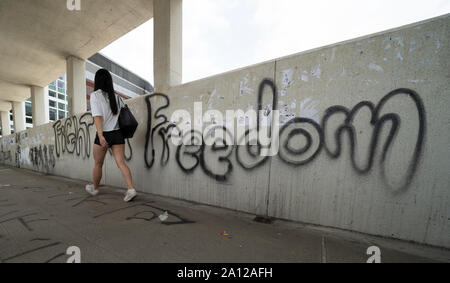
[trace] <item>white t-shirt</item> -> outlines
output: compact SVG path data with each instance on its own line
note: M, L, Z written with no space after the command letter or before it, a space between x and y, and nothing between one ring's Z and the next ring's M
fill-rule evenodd
M117 115L113 115L109 102L109 99L107 93L101 90L97 90L91 94L90 99L91 111L93 117L103 117L103 132L109 132L119 130L119 125L118 120L120 111L122 107L122 104L116 93L115 95L118 107L118 111Z

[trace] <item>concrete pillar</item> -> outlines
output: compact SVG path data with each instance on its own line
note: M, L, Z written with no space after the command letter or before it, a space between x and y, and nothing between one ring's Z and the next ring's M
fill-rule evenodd
M70 56L67 60L66 64L67 68L67 84L68 106L69 114L70 116L83 113L87 111L86 92L86 70L85 61L76 57Z
M11 135L10 119L10 115L9 111L2 111L0 112L1 120L2 132L2 136L6 136Z
M34 127L46 124L49 122L49 116L48 93L48 89L46 86L45 88L36 86L32 86L31 89L32 109L33 125Z
M25 102L14 102L12 103L13 109L13 110L14 132L17 133L26 130L25 121Z
M182 0L153 0L154 10L154 69L155 91L161 92L173 86L181 84L182 80Z

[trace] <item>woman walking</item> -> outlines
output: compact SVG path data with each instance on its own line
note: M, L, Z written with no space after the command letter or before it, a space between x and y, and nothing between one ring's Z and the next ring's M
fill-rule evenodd
M112 149L115 161L122 174L128 186L128 190L125 195L124 202L130 202L138 195L133 185L131 172L124 160L125 144L125 140L119 127L119 115L124 103L119 96L115 94L112 77L108 70L104 69L100 69L95 76L95 88L90 97L91 112L94 119L97 132L94 144L93 153L95 164L93 172L93 180L94 184L90 184L86 186L86 191L94 197L99 193L99 187L102 176L102 169L108 148Z

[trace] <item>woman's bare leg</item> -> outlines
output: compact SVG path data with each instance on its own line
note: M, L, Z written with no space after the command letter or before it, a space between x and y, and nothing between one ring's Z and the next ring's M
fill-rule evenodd
M95 144L94 143L93 153L95 164L93 171L93 175L94 189L98 190L102 177L102 169L106 153L107 153L107 148L104 148Z
M125 151L125 145L113 145L112 148L113 153L116 163L122 174L127 184L129 190L135 189L134 188L132 181L132 177L131 172L128 166L126 165L124 157Z

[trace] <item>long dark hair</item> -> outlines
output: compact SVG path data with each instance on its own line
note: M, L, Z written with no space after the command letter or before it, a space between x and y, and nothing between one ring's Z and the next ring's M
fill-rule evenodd
M107 93L108 95L110 105L112 113L115 115L119 114L118 113L118 107L115 94L112 77L109 71L105 69L101 69L96 72L95 79L95 86L94 91L101 90Z

